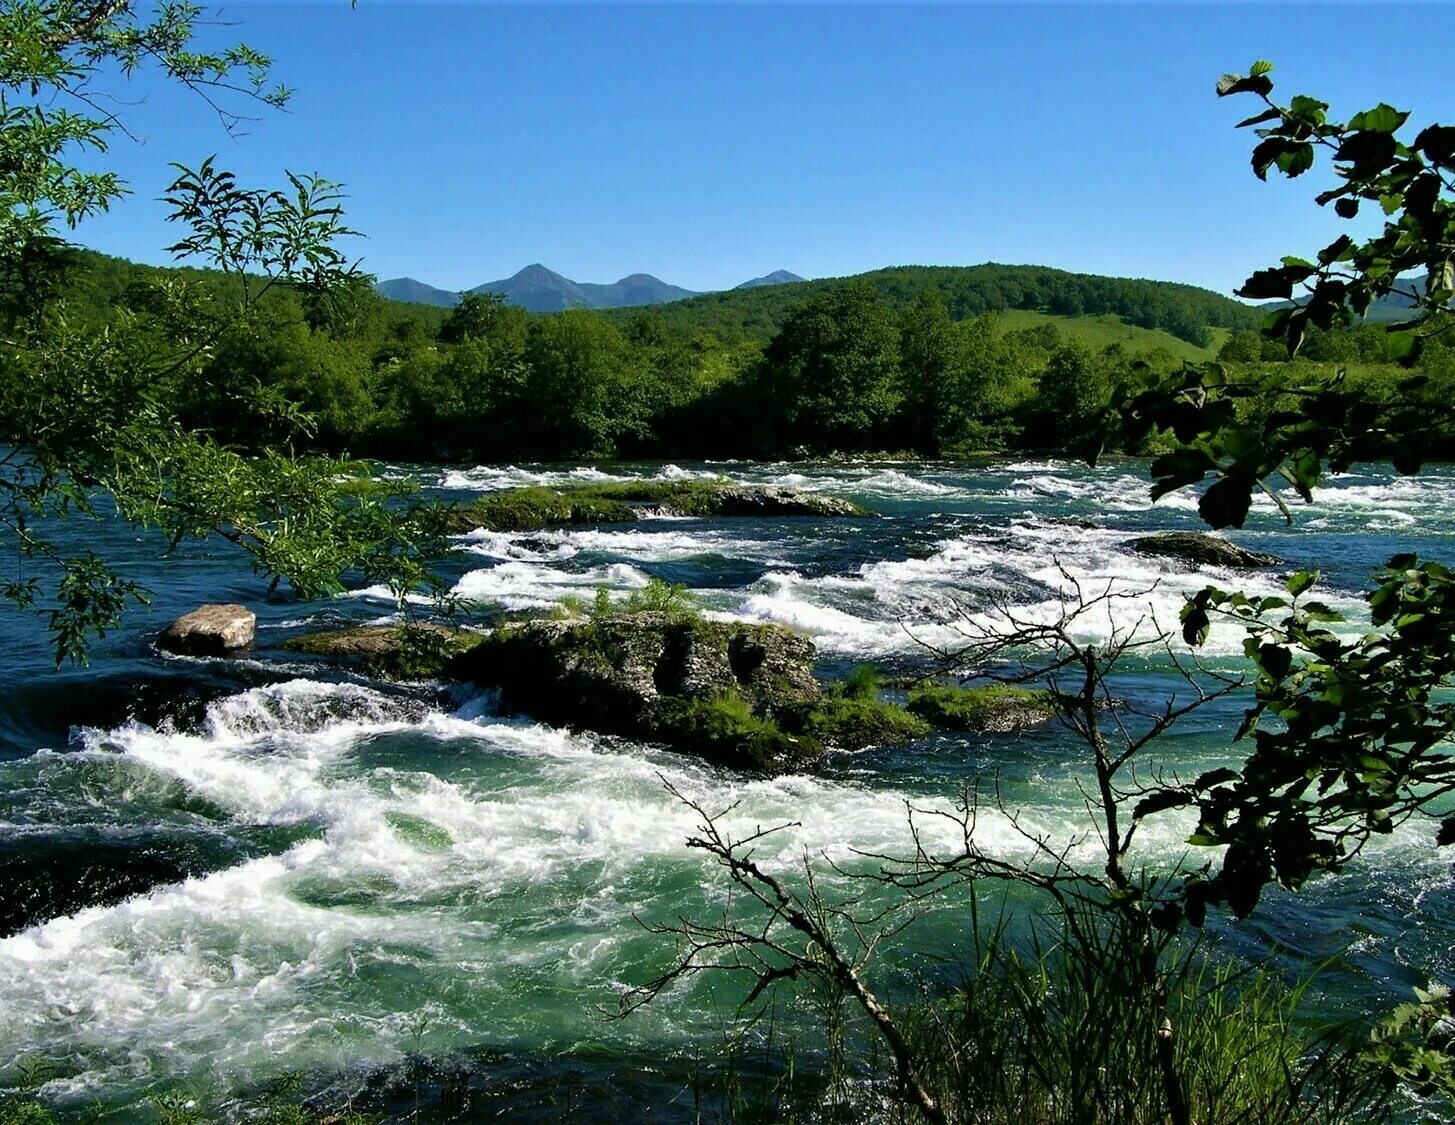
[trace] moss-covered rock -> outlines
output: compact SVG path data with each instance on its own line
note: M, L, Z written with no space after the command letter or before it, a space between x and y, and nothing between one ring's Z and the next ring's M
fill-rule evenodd
M1040 724L1054 718L1059 712L1054 696L1048 691L1001 684L962 687L937 681L927 681L917 685L911 690L907 706L909 711L934 725L953 729L1005 733Z
M284 642L282 647L290 651L335 659L359 665L372 674L389 679L411 681L445 678L452 675L455 661L486 640L485 634L435 623L420 623L403 626L364 626L302 635Z
M588 620L544 620L507 625L452 663L455 674L501 690L501 706L552 723L667 742L725 765L773 773L798 768L817 757L823 749L815 740L781 731L770 719L778 711L817 700L821 689L811 670L816 654L813 643L773 625L713 622L682 614L641 612L605 615ZM756 719L735 732L731 718L743 713Z
M929 724L903 707L879 699L848 696L830 688L818 701L786 708L776 716L780 725L788 730L811 737L827 745L847 750L859 750L869 746L899 745L926 736L932 731Z
M683 481L642 481L574 485L553 489L534 485L491 493L450 512L447 521L450 532L461 534L474 530L515 531L557 526L631 521L651 515L703 517L849 517L869 515L867 511L844 499L778 486L747 486L721 481L691 480Z
M823 754L823 743L807 734L787 732L772 719L756 713L738 692L728 691L708 698L664 697L657 705L653 734L655 738L723 765L748 772L771 774L793 772L810 764Z
M518 531L565 525L625 522L639 518L635 509L625 503L571 490L557 490L539 486L529 486L491 493L467 505L453 509L446 516L447 529L452 533L464 534L477 529L497 531Z
M1167 532L1142 537L1132 542L1132 548L1140 553L1180 559L1199 566L1213 566L1237 569L1251 569L1278 566L1282 560L1275 556L1249 550L1216 536L1200 532Z

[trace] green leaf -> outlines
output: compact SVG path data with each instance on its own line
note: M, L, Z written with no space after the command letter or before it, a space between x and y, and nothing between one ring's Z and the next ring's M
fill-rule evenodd
M1260 270L1249 277L1237 292L1239 296L1254 300L1275 299L1291 299L1296 272L1286 267ZM1309 267L1305 274L1313 272L1313 267Z
M1276 162L1281 172L1290 178L1295 178L1312 167L1314 162L1314 150L1311 143L1303 143L1287 149L1277 156Z
M1290 594L1296 597L1302 594L1314 585L1320 577L1320 572L1316 570L1304 570L1293 574L1283 584Z
M1399 129L1409 117L1408 113L1397 110L1383 102L1374 108L1354 115L1347 124L1351 130L1381 133L1392 133Z
M1338 216L1345 219L1352 219L1356 217L1359 211L1359 199L1351 197L1342 197L1335 202L1335 211Z
M1418 361L1423 350L1423 339L1417 332L1409 331L1391 332L1385 339L1385 353L1390 360L1404 367L1411 367Z
M1311 602L1300 607L1308 620L1319 622L1342 622L1346 619L1343 614L1322 602Z
M1265 123L1269 121L1281 119L1283 115L1281 110L1274 108L1270 108L1237 123L1236 128L1243 128Z

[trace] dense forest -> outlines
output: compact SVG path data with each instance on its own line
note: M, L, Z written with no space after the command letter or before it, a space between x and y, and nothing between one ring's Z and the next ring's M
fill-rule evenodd
M247 305L248 312L208 344L206 379L171 382L162 369L153 392L167 397L187 423L247 450L282 441L335 453L419 460L548 460L572 457L766 457L887 452L946 457L1000 449L1058 449L1076 445L1120 382L1177 369L1194 341L1234 370L1265 381L1294 383L1344 367L1350 382L1383 394L1407 376L1385 360L1385 331L1374 325L1310 335L1296 361L1257 333L1258 311L1195 287L1077 275L1033 267L897 268L852 278L731 291L644 309L530 314L491 294L471 294L451 310L381 299L366 278L325 298L286 285L262 286L216 272L144 266L78 251L56 314L79 325L159 338L178 309ZM1455 355L1436 345L1422 362L1432 396L1455 388ZM1139 328L1141 346L1105 342L1108 319ZM1045 314L1027 326L1024 313Z
M708 330L722 340L767 343L797 306L849 281L866 286L896 308L909 305L926 293L937 293L955 321L984 314L1014 310L1043 311L1063 318L1112 314L1131 326L1161 331L1201 348L1209 345L1217 328L1236 329L1256 326L1259 317L1254 309L1208 290L1174 283L1079 274L1043 267L987 264L970 267L899 266L877 270L847 279L821 279L748 291L736 290L705 294L659 307L662 318L674 328ZM620 323L629 319L631 310L614 310L609 314Z

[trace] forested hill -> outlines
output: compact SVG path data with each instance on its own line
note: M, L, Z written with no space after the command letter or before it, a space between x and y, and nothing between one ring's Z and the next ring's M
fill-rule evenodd
M181 266L154 266L115 257L84 248L72 247L65 251L69 266L62 295L70 312L89 322L104 322L115 310L135 306L142 288L170 280L183 280L199 285L203 292L221 300L236 300L241 291L241 281L216 270ZM416 323L422 331L432 335L449 315L449 309L424 302L379 296L379 304L388 321ZM263 279L255 277L252 281L255 292L263 287Z
M987 264L967 267L919 266L890 267L843 279L819 279L706 294L653 307L669 329L708 331L723 341L767 343L795 307L829 289L851 282L868 285L896 308L909 307L923 292L938 291L955 321L986 313L1025 309L1066 317L1113 315L1133 326L1165 332L1200 348L1210 344L1213 328L1240 329L1257 326L1261 314L1255 309L1209 290L1184 284L1073 273L1044 267ZM614 310L606 314L620 323L630 318L628 310Z
M1409 377L1386 356L1387 333L1377 325L1308 335L1298 361L1248 327L1258 312L1191 287L1081 276L1030 267L902 268L838 282L796 282L633 309L530 313L495 293L466 293L454 309L384 300L365 275L326 293L249 277L247 315L235 315L244 298L244 280L214 271L146 266L77 250L68 276L48 305L100 346L148 356L180 307L222 325L203 345L148 375L153 393L185 424L239 449L260 449L270 443L405 461L551 461L584 458L774 458L892 451L944 458L1001 449L1077 449L1118 385L1210 358L1272 387L1291 386L1344 369L1349 383L1380 397ZM1433 339L1419 365L1433 403L1455 395L1455 349ZM278 402L298 403L307 419L279 414Z

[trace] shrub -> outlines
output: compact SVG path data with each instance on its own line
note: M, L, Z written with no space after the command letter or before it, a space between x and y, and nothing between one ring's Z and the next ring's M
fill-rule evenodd
M871 665L856 665L838 687L839 692L847 699L876 699L881 685L881 678L877 669Z
M624 604L625 611L629 613L646 612L664 613L682 617L695 617L701 615L696 600L684 584L670 584L658 578L651 578L644 587L631 593Z

